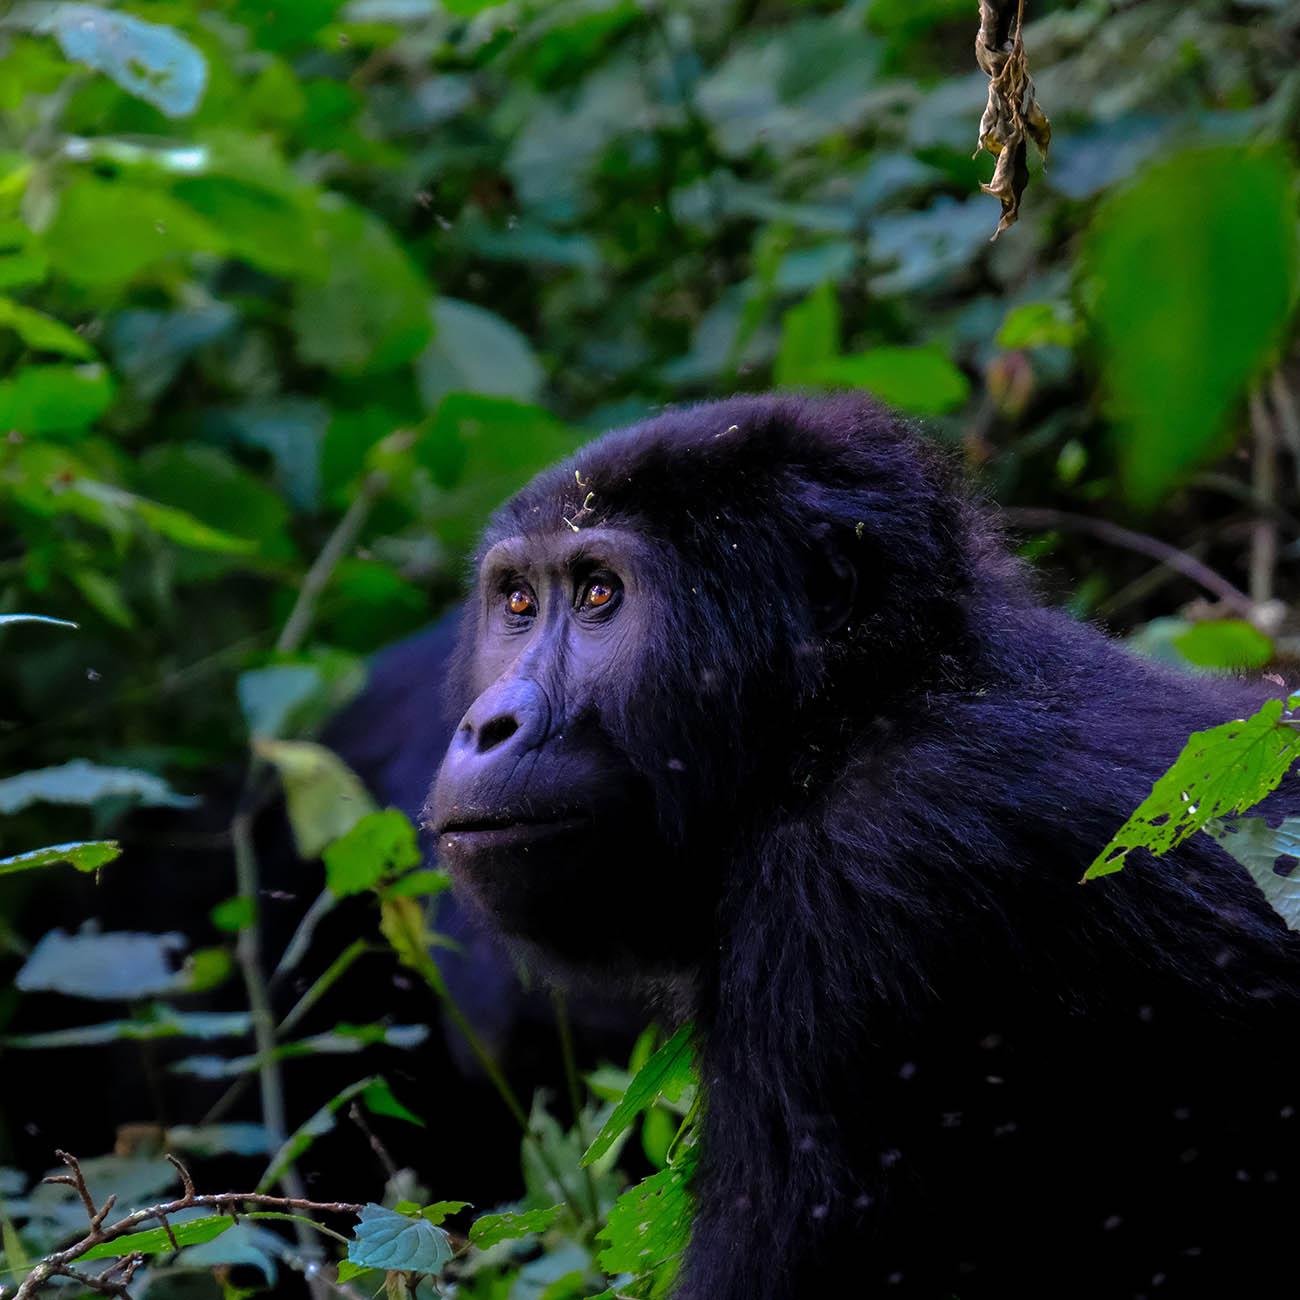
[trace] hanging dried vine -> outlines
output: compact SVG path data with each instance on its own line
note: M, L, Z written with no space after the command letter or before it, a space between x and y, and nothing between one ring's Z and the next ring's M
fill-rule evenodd
M992 239L1018 220L1020 201L1028 180L1027 140L1032 138L1045 162L1051 135L1050 122L1038 104L1033 83L1029 76L1022 34L1024 0L979 0L980 25L976 43L976 60L990 78L988 101L979 127L979 143L974 157L983 149L994 155L997 160L992 180L980 187L1000 200L1003 214Z

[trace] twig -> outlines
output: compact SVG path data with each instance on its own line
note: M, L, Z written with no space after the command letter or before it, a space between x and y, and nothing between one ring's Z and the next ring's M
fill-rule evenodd
M85 1274L71 1265L89 1250L132 1233L152 1220L158 1222L166 1231L173 1250L179 1249L168 1218L191 1207L208 1208L237 1220L239 1208L250 1205L270 1209L360 1214L364 1206L356 1203L312 1201L302 1197L284 1197L253 1193L197 1194L189 1171L170 1153L165 1157L177 1170L183 1186L182 1196L132 1212L105 1227L103 1222L116 1199L111 1194L97 1210L77 1159L60 1149L55 1153L70 1170L69 1174L48 1176L43 1182L72 1186L86 1209L91 1228L82 1237L64 1249L42 1259L32 1268L16 1291L14 1300L26 1300L38 1294L53 1277L70 1277L91 1291L129 1299L128 1284L145 1255L137 1250L110 1264L98 1275Z
M1251 598L1259 605L1272 599L1278 551L1278 536L1276 524L1270 516L1277 489L1277 440L1273 422L1261 392L1256 388L1250 393L1249 406L1254 445L1252 461L1252 485L1256 515L1251 528L1249 580Z
M276 650L281 653L289 653L298 648L310 625L316 601L327 586L336 566L354 544L372 509L388 485L388 474L376 470L366 477L359 492L304 576L297 599L277 641Z
M1255 611L1251 599L1226 579L1190 554L1158 539L1131 531L1108 521L1047 508L1010 508L1003 511L1004 517L1012 526L1029 529L1082 531L1091 534L1101 540L1151 557L1167 565L1214 595L1246 619Z
M1300 414L1295 397L1287 383L1283 372L1280 368L1271 376L1270 391L1277 420L1277 428L1292 458L1297 490L1300 490Z

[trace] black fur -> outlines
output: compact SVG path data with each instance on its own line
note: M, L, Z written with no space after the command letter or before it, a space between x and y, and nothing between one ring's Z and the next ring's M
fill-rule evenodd
M1296 1272L1300 947L1240 868L1203 836L1159 860L1136 852L1123 872L1084 887L1082 871L1196 729L1254 710L1258 691L1188 678L1139 661L1092 629L1042 605L987 518L954 483L945 461L866 399L742 398L670 413L599 440L525 489L494 518L484 544L590 529L624 530L649 544L644 584L654 629L595 695L596 727L649 788L661 835L661 872L628 882L618 839L607 837L589 889L628 907L609 924L637 932L636 897L667 882L706 937L676 973L699 1029L707 1099L694 1235L677 1293L684 1300L784 1300L877 1295L1005 1297L1256 1296ZM818 617L843 574L825 555L848 561L858 578L847 622L824 632ZM457 709L469 707L479 634L475 602L462 640ZM1276 811L1300 804L1291 783L1270 802Z

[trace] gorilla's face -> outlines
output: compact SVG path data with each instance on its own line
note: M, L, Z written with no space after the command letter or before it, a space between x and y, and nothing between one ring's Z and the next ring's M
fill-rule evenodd
M654 593L647 589L644 543L615 529L572 530L507 537L490 546L480 566L477 594L467 610L462 640L462 690L474 699L459 722L431 792L427 819L458 886L508 935L537 944L572 962L616 960L636 947L611 905L658 910L666 847L660 838L651 786L615 738L623 728L642 657L638 650L653 633Z

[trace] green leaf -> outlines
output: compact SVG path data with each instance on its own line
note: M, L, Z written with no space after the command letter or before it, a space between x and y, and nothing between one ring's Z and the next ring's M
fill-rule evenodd
M262 738L290 738L293 733L310 733L357 694L364 687L366 676L364 664L358 657L332 648L322 648L294 657L293 661L276 663L242 673L236 682L239 703L252 735Z
M257 912L254 902L251 898L233 897L214 905L209 913L211 921L216 928L225 932L234 933L252 924L256 918Z
M692 1145L682 1150L674 1164L652 1175L622 1194L611 1208L606 1224L596 1239L606 1244L598 1257L599 1266L609 1274L628 1273L652 1276L651 1296L667 1295L676 1273L676 1263L689 1241L692 1210L689 1183L697 1162L699 1147Z
M422 1207L412 1202L400 1202L396 1207L400 1212L419 1215L435 1225L439 1225L448 1217L470 1207L471 1203L464 1201L447 1201L438 1202Z
M1242 620L1209 620L1196 623L1187 632L1173 638L1173 644L1186 661L1198 667L1226 670L1262 668L1274 658L1274 646L1272 640L1249 623Z
M207 63L202 53L173 28L88 4L59 3L24 6L9 21L30 27L33 31L53 34L67 57L103 72L128 93L147 101L170 117L188 116L196 110L207 82ZM30 13L35 20L25 24L22 19Z
M559 1219L565 1209L561 1204L542 1209L536 1209L520 1213L508 1212L481 1216L472 1225L469 1231L469 1241L481 1249L486 1249L503 1241L516 1239L545 1231Z
M381 891L381 899L392 899L404 897L418 897L426 899L435 897L451 888L450 878L446 871L441 869L431 869L412 872L391 884L384 886Z
M405 814L391 808L364 816L342 837L326 847L322 854L329 888L338 898L369 890L386 877L419 865L422 856L416 840L415 828Z
M122 851L118 842L109 840L66 843L29 851L25 853L0 859L0 876L57 863L66 862L83 872L92 872L118 857Z
M1295 870L1300 863L1300 818L1288 817L1272 828L1263 817L1214 819L1202 829L1248 870L1268 902L1292 930L1300 930L1300 874Z
M253 743L254 752L277 766L285 789L289 816L299 854L304 858L315 858L328 845L341 838L362 818L376 811L374 803L360 779L328 748L311 742L256 739Z
M1081 327L1066 304L1046 302L1024 304L1009 310L996 337L997 347L1005 349L1021 349L1048 346L1075 347L1080 339Z
M81 336L58 320L4 297L0 297L0 328L13 329L26 346L36 351L54 352L87 361L95 359L96 352Z
M537 401L545 375L526 338L506 321L481 306L441 296L431 306L435 333L416 363L416 377L425 406L432 411L451 392L469 392L527 402Z
M173 193L223 232L230 255L275 275L304 277L318 282L328 275L323 237L297 199L237 178L211 175L184 179L173 186Z
M193 807L199 803L199 799L178 794L162 779L150 773L128 768L100 766L83 759L77 759L61 765L24 772L0 781L0 814L11 814L38 802L89 806L104 798L128 798L142 806L161 807Z
M969 396L969 381L937 346L901 347L886 346L823 362L806 381L814 384L858 388L868 391L881 400L900 409L921 414L940 414L959 408Z
M348 1243L348 1260L354 1264L377 1269L437 1275L453 1255L450 1240L445 1231L422 1217L410 1217L372 1203L363 1207L359 1222L354 1229L354 1239Z
M297 288L291 319L303 360L349 375L389 370L413 359L426 344L434 330L429 312L434 291L390 229L374 215L354 206L323 208L319 218L319 240L326 276L320 284L302 283Z
M380 1077L375 1079L365 1090L362 1095L362 1102L372 1114L401 1119L420 1127L426 1127L425 1121L399 1102L384 1078ZM439 1207L455 1205L455 1209L448 1209L445 1213L454 1213L468 1203L454 1202L438 1202ZM441 1222L441 1218L430 1218L431 1223ZM428 1211L420 1211L428 1217Z
M79 1261L119 1257L137 1251L147 1255L173 1251L173 1237L177 1248L211 1241L236 1224L236 1219L225 1214L188 1220L171 1224L171 1238L166 1229L161 1227L124 1235L91 1248L74 1258Z
M1158 855L1168 851L1215 818L1245 811L1275 789L1300 751L1300 731L1282 723L1283 701L1270 700L1251 718L1232 721L1192 735L1174 765L1156 781L1151 794L1117 832L1085 872L1084 881L1119 870L1132 848L1145 848Z
M545 410L499 398L457 392L444 398L426 433L415 445L414 456L430 473L436 485L448 491L445 516L439 521L439 533L448 544L463 546L471 544L488 512L541 469L572 452L580 442L580 436Z
M194 252L221 253L226 245L220 230L200 217L192 208L162 191L121 179L111 181L87 174L74 179L61 195L57 212L44 240L52 265L73 284L108 290L120 289L146 272Z
M1249 381L1274 361L1295 301L1298 268L1294 170L1283 151L1241 146L1189 152L1147 172L1137 184L1111 198L1097 214L1084 251L1092 324L1115 419L1122 480L1128 497L1138 507L1153 507L1200 463L1225 449L1235 408Z
M692 1024L688 1023L680 1028L633 1077L624 1095L582 1158L582 1165L587 1166L604 1154L641 1113L652 1105L662 1093L672 1102L679 1099L684 1088L696 1082L691 1045Z
M79 478L68 485L63 495L73 502L80 501L136 515L150 530L179 544L201 550L225 553L248 554L256 549L256 542L211 528L186 512L148 500L110 484Z
M28 365L12 378L0 381L0 431L14 430L27 435L77 431L91 426L110 405L115 395L115 386L107 367L97 363L81 365Z
M838 355L840 331L840 314L834 287L826 282L801 303L787 310L782 317L782 330L779 350L774 365L774 378L777 385L786 386L814 382L814 377L824 363Z

